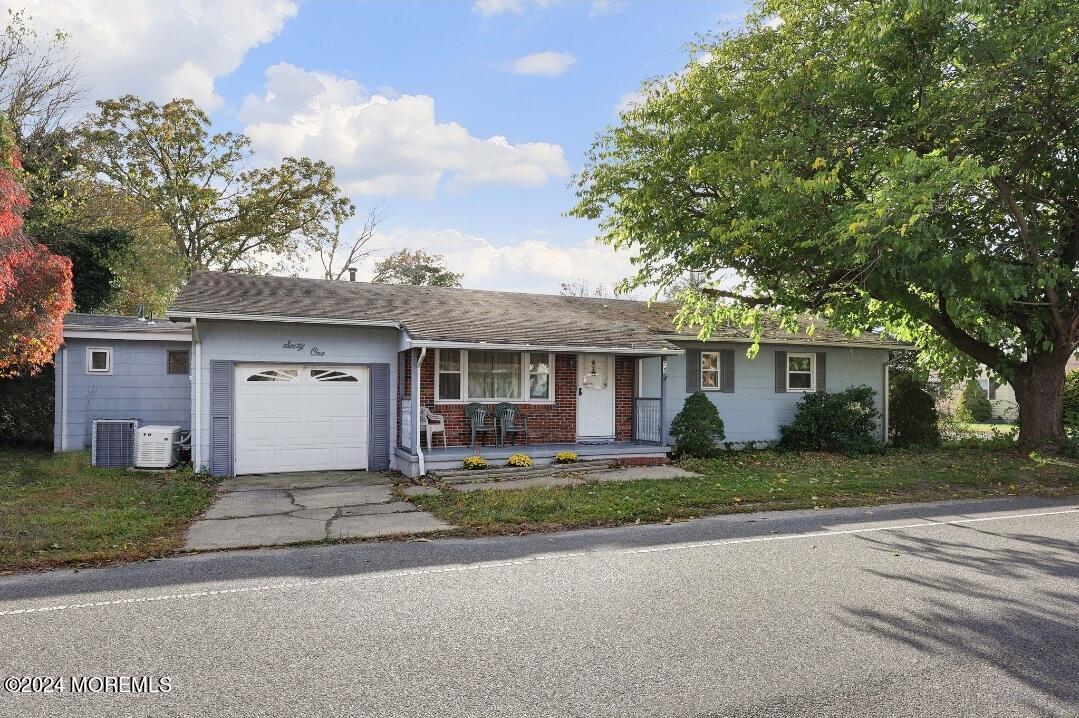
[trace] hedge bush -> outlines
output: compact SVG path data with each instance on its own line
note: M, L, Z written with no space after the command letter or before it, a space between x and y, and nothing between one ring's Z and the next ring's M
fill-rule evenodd
M969 379L964 387L960 400L960 407L964 416L968 421L976 423L984 423L992 420L992 406L987 397L985 389L974 379Z
M1063 392L1063 419L1065 424L1071 427L1079 427L1079 370L1070 372L1066 375Z
M904 370L893 370L890 375L889 400L889 437L892 444L898 447L921 446L938 446L942 440L936 402L927 382L916 376L913 372Z
M780 428L779 448L790 450L812 450L856 454L879 450L880 444L876 432L880 415L874 405L875 391L867 386L858 386L834 393L814 392L805 394L798 403L796 415L793 422Z
M15 446L33 446L51 448L53 444L54 424L54 367L50 365L43 368L37 375L29 377L18 377L0 380L0 445Z
M678 458L682 456L704 458L711 456L716 452L717 443L725 439L725 427L716 407L702 391L697 391L686 398L683 408L672 420L670 434L676 440L672 451Z

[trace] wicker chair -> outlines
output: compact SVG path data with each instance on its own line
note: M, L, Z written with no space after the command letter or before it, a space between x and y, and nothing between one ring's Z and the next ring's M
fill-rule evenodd
M502 402L496 406L495 413L496 422L499 430L499 439L501 444L505 444L507 435L511 435L511 445L513 442L513 435L518 434L523 435L524 446L529 444L528 425L527 417L521 415L514 404L507 402Z
M497 441L497 423L493 416L490 426L486 424L486 418L488 414L487 408L483 405L477 402L473 402L466 405L464 411L470 422L471 437L470 444L475 450L477 434L481 434L485 433L490 434L495 441Z

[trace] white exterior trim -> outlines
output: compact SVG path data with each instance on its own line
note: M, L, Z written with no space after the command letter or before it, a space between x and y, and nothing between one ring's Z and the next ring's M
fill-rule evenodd
M68 349L64 345L61 350L62 358L61 414L60 443L60 451L63 452L68 449L67 443L68 401L69 390L68 377Z
M912 344L860 342L855 341L841 342L815 341L811 339L778 339L762 338L758 343L770 345L797 345L811 347L852 348L890 350L910 350L914 348ZM696 335L663 334L656 337L670 341L710 344L736 343L743 344L752 344L754 340L744 337L711 337L706 340L702 340Z
M786 386L787 393L812 393L816 391L816 368L817 359L816 355L812 353L807 353L789 352L786 356L787 363L785 368ZM790 360L793 358L806 358L810 359L810 387L792 387L790 384ZM803 375L806 372L795 372Z
M722 352L717 350L702 350L699 352L700 360L697 367L698 375L698 386L701 391L708 392L722 392ZM714 354L716 357L716 373L717 381L715 386L711 387L705 387L703 379L704 374L703 359L705 354Z
M424 347L435 348L516 351L531 351L536 352L618 354L643 356L680 355L685 353L682 349L650 348L652 349L630 348L587 347L567 345L519 344L476 343L445 341L412 340L411 346L419 348Z
M88 346L85 350L86 373L92 375L111 375L113 372L113 356L112 347L100 347ZM105 369L92 369L92 360L94 353L99 353L104 352L107 356Z
M434 363L434 403L450 405L454 404L483 403L500 403L550 405L555 403L555 361L554 352L545 349L517 350L511 352L521 354L521 393L523 398L478 398L467 396L468 382L468 349L457 347L444 347L462 352L460 370L456 372L444 372L460 374L461 397L457 399L440 399L439 394L441 349L436 349ZM548 355L548 398L534 399L527 396L529 390L530 364L527 355L532 353ZM488 346L482 351L501 351Z
M64 338L82 339L114 340L177 341L181 342L190 341L191 337L190 330L172 331L136 330L131 331L115 330L116 331L84 329L65 329L63 334Z

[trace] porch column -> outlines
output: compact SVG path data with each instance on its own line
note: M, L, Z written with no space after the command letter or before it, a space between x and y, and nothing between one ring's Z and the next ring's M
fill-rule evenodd
M412 402L411 407L412 416L411 427L411 431L412 435L410 448L413 455L419 455L421 450L420 439L421 433L418 419L421 396L419 369L420 367L417 355L416 350L412 349L410 353L411 397Z
M660 395L659 418L659 436L661 445L666 445L665 422L665 412L668 356L662 355L659 357L660 375Z

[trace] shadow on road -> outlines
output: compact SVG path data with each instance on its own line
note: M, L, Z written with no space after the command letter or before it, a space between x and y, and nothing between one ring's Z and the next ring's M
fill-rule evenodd
M907 584L908 603L887 610L847 609L841 619L848 627L902 643L930 655L964 655L992 667L1067 705L1079 705L1079 594L1058 590L1064 581L1079 580L1079 542L1030 534L983 530L973 525L961 525L961 530L994 536L993 549L939 536L906 534L877 534L857 537L875 549L933 562L934 566L923 572L902 573L863 569L880 579ZM1013 593L1018 581L1028 585L1021 598ZM1030 715L1046 714L1043 706L1031 706Z
M209 553L113 567L19 575L0 578L0 610L21 607L26 600L38 598L92 600L104 592L165 588L171 593L205 590L222 581L308 580L359 575L380 572L468 565L490 561L518 560L559 554L661 547L685 542L714 541L788 535L877 526L891 521L898 524L977 517L996 512L1052 511L1076 506L1075 499L1013 498L822 510L769 512L720 516L667 525L649 525L482 539L440 539L427 542L407 541L345 544ZM962 559L997 564L996 571L1019 570L1008 566L1019 563L1023 557L1000 558L988 556ZM932 556L932 547L926 543L920 550ZM945 547L938 548L942 560L950 554ZM1038 560L1032 550L1028 561Z

